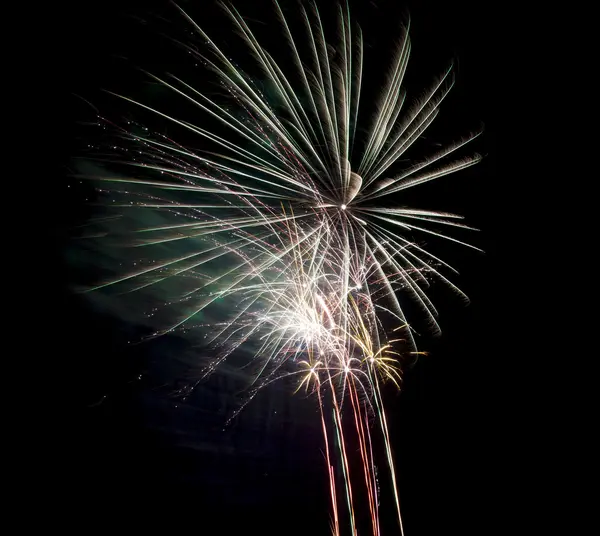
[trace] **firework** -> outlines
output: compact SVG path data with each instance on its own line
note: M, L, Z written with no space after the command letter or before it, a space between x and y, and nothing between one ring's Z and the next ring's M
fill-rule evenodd
M379 501L371 432L373 418L384 443L401 532L402 522L387 424L380 386L382 381L401 382L399 352L417 354L414 338L399 297L408 293L438 331L437 311L425 292L431 278L440 280L464 296L441 270L456 271L414 239L413 234L438 237L472 248L469 244L447 235L443 227L467 228L456 214L394 206L394 194L477 164L479 155L448 160L480 133L473 134L407 166L400 167L410 149L432 123L454 82L449 68L421 99L409 105L402 86L411 50L407 27L397 49L374 114L365 118L362 109L364 45L360 28L351 22L348 8L338 7L337 41L328 41L317 6L298 8L304 28L302 48L282 8L274 4L291 62L277 62L232 5L221 5L264 78L259 87L186 12L178 8L204 43L201 50L185 44L188 53L215 75L234 108L175 76L151 78L199 110L218 126L214 130L121 95L124 99L203 141L203 150L193 150L169 137L129 127L120 129L120 146L135 156L126 163L133 170L127 175L103 177L99 191L109 193L112 206L125 216L142 211L154 214L158 223L136 229L134 244L149 261L144 267L96 286L93 290L111 287L140 291L176 281L182 290L175 301L179 317L155 334L202 325L221 353L206 369L209 374L239 346L249 341L259 345L254 354L261 367L255 383L259 389L284 376L297 376L298 388L314 392L319 404L331 491L334 534L340 535L340 487L331 460L337 443L343 474L342 485L353 534L357 534L350 472L344 436L351 433L358 439L373 535L379 534ZM236 301L226 316L215 311L224 300ZM343 409L352 414L352 432L342 418Z

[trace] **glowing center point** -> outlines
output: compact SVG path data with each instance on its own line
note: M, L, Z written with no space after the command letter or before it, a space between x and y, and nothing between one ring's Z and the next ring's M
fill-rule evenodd
M346 205L344 204L342 204L341 207L342 210L345 210L346 209Z

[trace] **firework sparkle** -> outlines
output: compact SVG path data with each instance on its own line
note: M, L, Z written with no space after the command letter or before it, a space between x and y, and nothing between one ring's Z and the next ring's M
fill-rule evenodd
M208 375L239 347L252 341L259 346L253 353L259 364L249 402L257 391L282 377L297 376L299 390L316 393L323 432L331 495L333 534L341 535L340 502L344 496L352 534L358 534L352 488L359 476L351 476L345 437L352 433L358 441L373 535L380 534L378 488L373 451L373 422L384 444L401 534L403 530L392 451L380 383L388 381L400 388L402 355L419 354L402 299L406 294L420 307L435 333L440 331L436 309L426 292L431 280L440 280L465 299L464 293L441 272L457 270L429 251L414 235L431 236L478 249L446 233L445 228L471 229L454 213L394 206L398 193L473 166L481 156L453 157L480 134L476 132L406 167L398 166L434 120L453 83L452 68L447 69L421 98L409 105L403 87L411 47L406 28L395 55L373 117L362 118L364 44L360 28L351 21L348 7L339 6L336 41L329 40L317 6L300 7L307 47L305 54L282 8L273 3L292 62L283 66L262 46L244 18L229 4L221 5L268 84L270 98L182 8L177 8L204 42L202 50L182 44L218 80L236 111L176 76L147 75L220 125L215 131L123 95L114 95L201 140L208 149L194 150L165 135L111 124L120 137L114 160L131 169L127 174L86 177L98 181L98 190L120 214L142 211L160 215L160 224L136 228L132 244L149 261L141 268L108 280L89 289L143 292L174 281L181 290L172 300L179 317L154 334L200 327L219 354L205 369ZM335 444L342 463L342 479L334 471ZM223 315L223 303L236 303ZM344 411L352 415L350 427L343 417Z

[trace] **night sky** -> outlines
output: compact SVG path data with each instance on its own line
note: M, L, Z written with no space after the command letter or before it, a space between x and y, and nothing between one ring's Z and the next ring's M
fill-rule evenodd
M301 395L292 396L293 384L276 384L259 395L224 432L224 423L235 407L234 396L243 383L240 373L230 369L202 384L184 401L175 394L194 378L195 349L191 341L174 334L140 344L128 344L145 336L148 329L72 291L79 274L71 261L77 253L71 237L93 212L85 201L94 195L90 188L69 176L89 132L84 123L94 116L82 98L97 106L106 118L123 113L124 107L101 92L104 88L138 96L146 94L145 77L134 69L136 65L155 72L189 69L179 58L182 52L160 35L161 31L184 39L189 28L169 4L125 1L87 2L64 19L62 64L66 109L58 184L51 189L54 222L49 226L51 297L61 311L47 320L53 343L60 347L60 381L56 386L65 402L54 436L63 460L58 471L68 509L82 514L85 526L131 527L141 531L160 527L199 534L329 534L329 505L315 403ZM457 63L456 85L441 110L435 135L447 142L485 124L485 133L471 148L486 157L481 164L412 191L410 200L427 208L455 211L466 216L466 223L482 230L467 237L486 254L443 243L433 250L461 271L453 280L472 300L468 307L438 284L431 294L440 311L441 338L422 333L420 348L431 353L406 370L402 393L386 393L407 536L495 534L496 486L502 449L500 431L499 374L506 350L499 342L507 297L494 282L503 276L498 241L501 225L496 193L497 90L494 86L494 65L498 62L496 14L483 5L474 9L464 3L411 2L407 4L356 0L354 13L367 38L377 42L382 69L386 66L392 29L408 10L412 20L412 53L407 74L418 92L452 60ZM202 1L182 3L218 40L228 35L207 23L215 8ZM267 2L235 2L254 22L266 19ZM393 509L382 516L386 534L395 534ZM202 71L187 70L191 80Z

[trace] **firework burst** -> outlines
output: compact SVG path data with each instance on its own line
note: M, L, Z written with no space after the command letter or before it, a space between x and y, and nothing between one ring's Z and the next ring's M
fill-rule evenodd
M435 330L439 330L436 310L425 291L431 279L438 279L465 296L441 271L454 269L417 242L412 235L433 236L474 248L444 232L443 228L467 228L456 214L394 206L399 193L478 163L479 155L453 159L453 155L480 134L476 132L422 159L400 168L410 149L435 119L453 84L452 69L445 71L421 98L409 105L402 87L410 53L408 27L399 43L374 114L364 119L362 109L364 47L361 29L352 23L348 8L339 6L336 41L328 40L317 6L298 8L304 30L302 47L280 5L273 3L290 62L277 62L232 4L221 5L266 81L260 85L251 79L187 13L177 7L204 43L201 49L184 44L189 54L213 73L234 106L226 105L176 76L149 76L196 108L219 127L213 130L124 96L118 96L199 138L207 149L193 150L169 137L126 128L120 129L121 148L137 156L125 163L134 170L128 175L95 177L120 213L141 211L159 215L161 223L136 229L134 245L153 260L140 269L95 286L93 291L111 287L140 291L174 281L182 283L177 302L179 317L158 333L202 325L221 353L206 369L209 374L239 346L251 340L259 345L253 355L260 364L257 389L283 376L297 376L299 388L315 393L319 404L331 491L334 534L340 535L340 497L344 495L353 535L357 534L351 478L344 437L351 433L358 440L373 534L379 534L379 500L371 433L373 420L383 439L401 531L402 524L391 449L380 384L387 380L400 387L400 353L416 353L415 341L399 297L407 293L420 306ZM225 318L205 320L225 299L235 303ZM341 487L331 462L335 449L337 443L343 474ZM351 413L352 428L342 421L343 408Z

